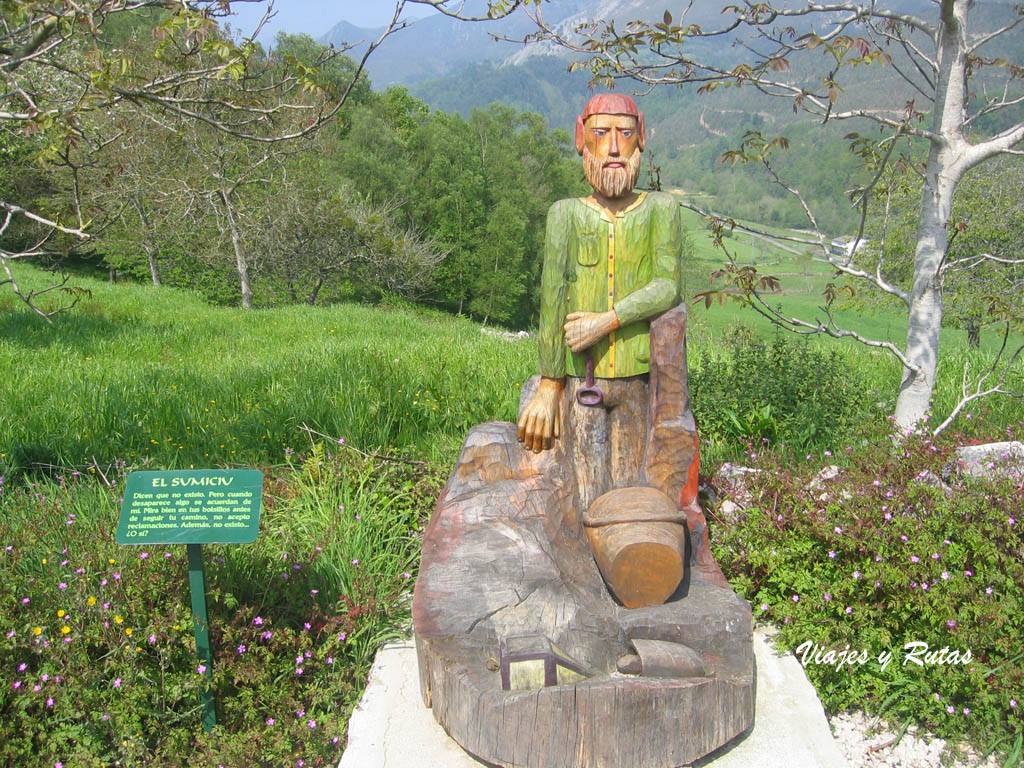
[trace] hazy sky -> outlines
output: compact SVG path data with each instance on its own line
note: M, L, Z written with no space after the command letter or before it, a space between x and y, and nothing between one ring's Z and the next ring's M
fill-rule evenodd
M272 43L274 36L279 29L291 33L307 33L316 39L327 33L334 25L343 20L360 27L374 28L386 24L393 15L395 5L388 0L274 0L274 11L276 16L265 25L258 39L266 45ZM232 11L236 14L226 20L234 29L250 35L266 8L266 3L232 2ZM407 3L404 15L409 18L418 18L434 11L425 6Z

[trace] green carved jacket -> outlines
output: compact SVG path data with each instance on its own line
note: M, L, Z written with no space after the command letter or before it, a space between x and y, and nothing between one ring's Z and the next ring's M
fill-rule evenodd
M649 321L679 303L684 232L678 202L668 193L642 193L635 203L611 219L599 206L585 199L576 198L557 201L548 212L543 261L539 338L541 375L557 379L566 375L585 376L585 354L573 354L565 344L564 322L567 314L577 311L603 312L614 308L621 327L593 346L596 377L615 379L649 372Z

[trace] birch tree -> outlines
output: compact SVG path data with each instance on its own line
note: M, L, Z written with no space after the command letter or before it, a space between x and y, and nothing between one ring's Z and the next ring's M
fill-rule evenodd
M897 161L922 177L913 248L912 279L906 289L889 278L883 256L866 263L858 253L836 255L799 190L789 186L775 162L786 146L785 138L751 133L730 159L763 164L773 180L801 202L815 237L791 239L815 248L837 271L894 297L907 313L907 334L903 344L868 338L837 323L828 300L820 318L808 319L784 315L762 299L761 290L772 283L749 269L731 271L733 287L740 286L754 308L776 323L799 333L819 333L858 341L887 351L898 360L903 370L895 407L895 421L903 430L917 429L929 410L935 382L943 314L943 284L951 269L968 266L947 259L955 231L951 219L956 188L968 171L999 155L1021 154L1020 143L1024 138L1024 64L1017 35L1024 20L1024 7L967 0L931 0L917 4L872 2L815 2L779 4L747 1L723 8L724 24L715 30L686 23L686 8L678 19L667 11L657 23L638 21L619 27L607 20L588 24L568 36L545 24L540 8L533 12L539 29L531 41L552 41L582 55L599 83L629 80L647 87L691 84L706 94L723 87L748 87L792 104L792 108L822 122L842 121L869 126L871 133L850 135L855 150L863 154L870 177L850 197L862 212L860 240L871 199L884 194L884 178ZM864 67L895 74L900 87L872 95L872 103L859 103L846 89ZM725 66L717 64L710 43L744 55L743 63ZM918 166L902 148L907 140L927 146L925 160ZM1001 10L1002 18L983 29L972 24L984 7L989 21ZM921 14L901 11L909 7L921 9ZM1006 392L1000 384L990 391Z

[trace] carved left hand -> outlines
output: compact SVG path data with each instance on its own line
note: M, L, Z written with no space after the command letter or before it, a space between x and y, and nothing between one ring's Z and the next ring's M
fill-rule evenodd
M613 309L603 313L583 312L574 312L567 315L564 327L566 342L573 353L579 353L596 343L620 327L618 318Z

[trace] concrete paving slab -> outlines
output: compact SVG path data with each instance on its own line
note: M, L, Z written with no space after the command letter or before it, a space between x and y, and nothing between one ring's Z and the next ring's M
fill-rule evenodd
M848 764L834 740L821 703L796 657L789 653L780 653L773 648L770 639L773 631L758 627L753 634L756 666L755 720L750 730L694 764L694 768L777 768L781 765L791 768L847 768Z
M366 691L349 722L348 743L338 768L479 768L487 765L468 754L444 733L420 698L416 653L413 640L383 647L376 656ZM795 656L777 653L770 645L770 632L762 628L754 631L754 646L757 671L755 722L750 730L694 764L694 768L807 768L848 768L833 739L822 706Z

